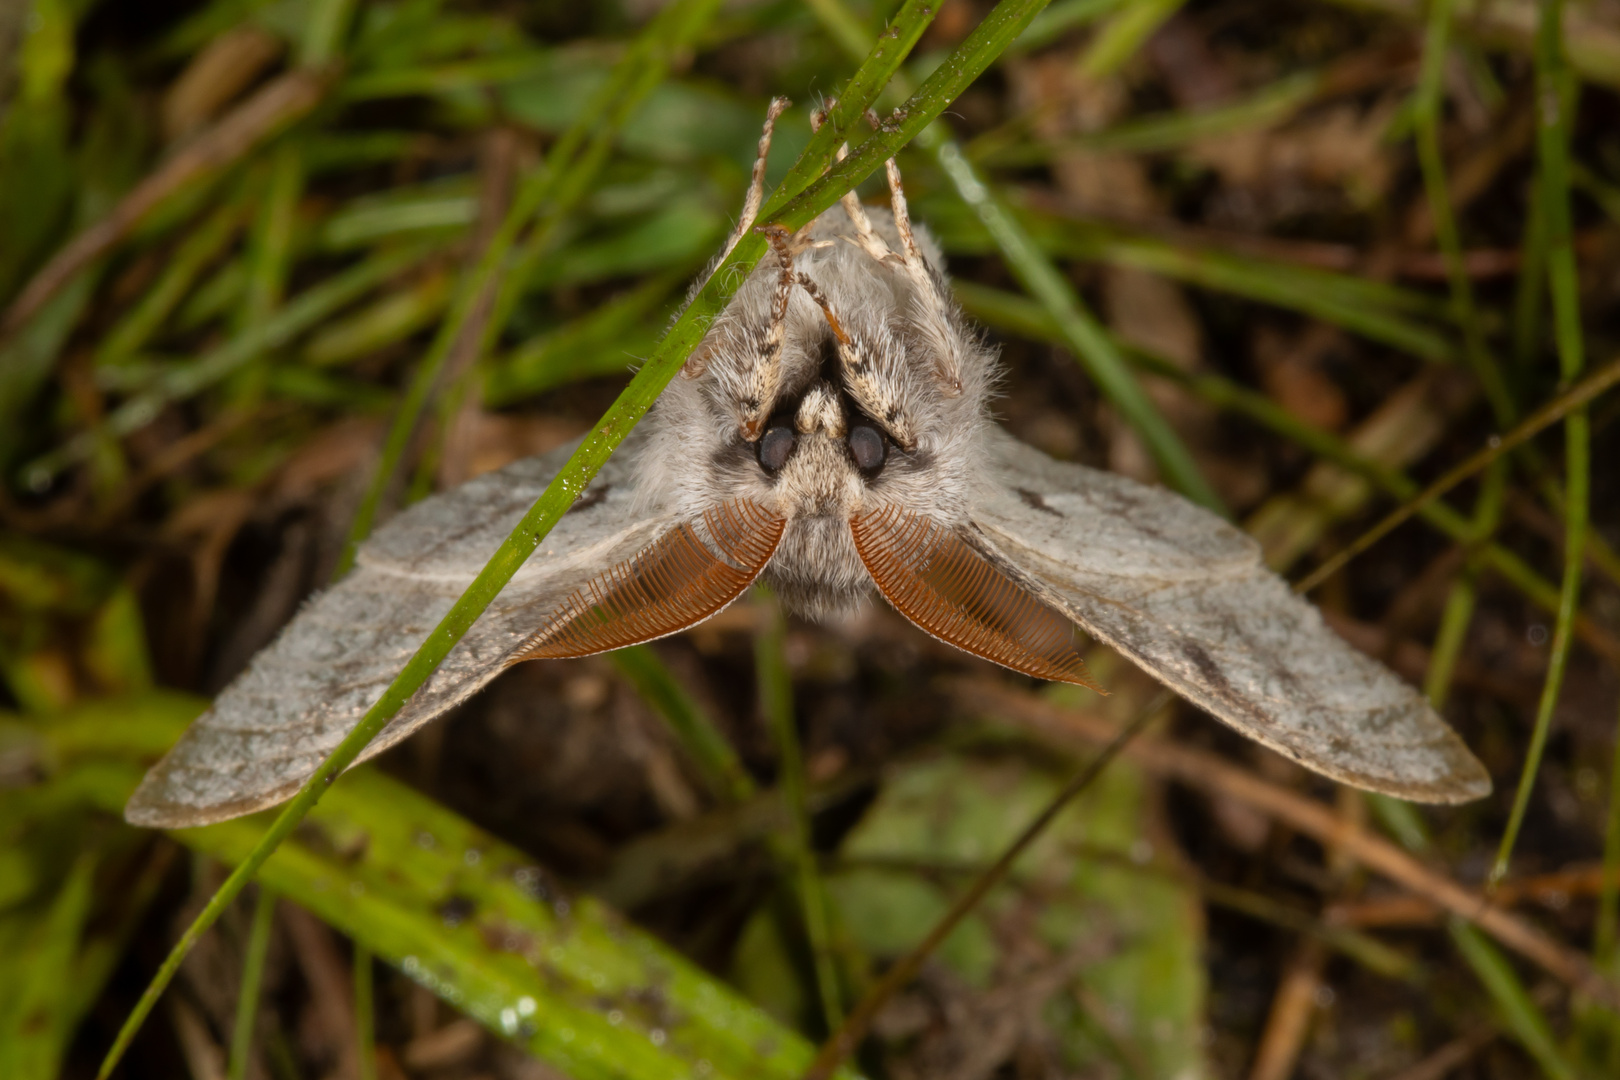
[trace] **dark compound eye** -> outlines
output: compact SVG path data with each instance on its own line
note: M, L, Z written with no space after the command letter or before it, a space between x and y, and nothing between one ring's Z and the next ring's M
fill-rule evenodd
M756 456L759 464L766 473L774 475L785 466L796 445L796 433L791 425L784 423L776 423L769 426L756 444Z
M889 441L878 428L870 424L856 424L851 426L847 439L851 455L858 469L866 479L872 479L884 468Z

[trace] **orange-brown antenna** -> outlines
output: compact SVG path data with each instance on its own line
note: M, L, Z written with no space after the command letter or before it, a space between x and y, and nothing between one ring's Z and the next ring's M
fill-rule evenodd
M598 575L571 596L542 629L524 641L508 663L532 659L582 657L667 636L708 618L739 596L766 566L782 537L786 521L750 500L733 500L703 514L710 538L724 558L717 557L687 522L673 528L625 562Z
M1039 678L1077 684L1101 691L1087 676L1078 648L1076 627L1064 615L1043 603L950 529L891 504L850 520L855 547L881 593L901 614L933 636L963 650L1006 667Z

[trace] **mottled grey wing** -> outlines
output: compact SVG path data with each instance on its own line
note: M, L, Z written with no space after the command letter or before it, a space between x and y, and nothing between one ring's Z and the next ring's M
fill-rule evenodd
M986 434L992 483L977 501L972 520L994 554L1008 562L1044 599L1189 700L1245 734L1316 771L1357 787L1426 802L1462 802L1486 795L1492 787L1485 769L1417 691L1330 631L1317 611L1262 564L1258 546L1241 531L1176 495L1111 474L1053 460L996 429Z
M310 600L271 646L262 651L144 779L125 809L132 824L168 828L201 825L254 811L287 799L363 716L549 483L577 443L542 456L526 459L417 504L390 521L360 550L356 568L341 582ZM474 693L501 671L509 653L591 576L634 555L671 523L660 509L636 514L626 456L637 447L628 440L427 682L360 756L371 758Z

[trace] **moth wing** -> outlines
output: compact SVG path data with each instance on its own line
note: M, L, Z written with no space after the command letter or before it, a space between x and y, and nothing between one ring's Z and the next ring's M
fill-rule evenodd
M1314 770L1351 785L1416 801L1452 803L1483 797L1492 789L1487 771L1417 691L1334 634L1314 608L1261 563L1259 547L1245 533L1178 496L1104 472L1055 461L995 428L986 433L991 482L973 507L972 522L993 552L1013 566L1038 595L1183 696L1243 733Z
M389 521L360 551L355 569L339 583L312 598L272 644L260 652L145 778L125 808L132 824L168 828L197 826L252 812L289 798L359 721L554 477L577 443L544 455L525 459L417 504ZM628 440L431 677L358 759L372 758L474 693L497 675L514 649L591 577L627 561L675 523L668 509L635 507L628 458L636 446Z

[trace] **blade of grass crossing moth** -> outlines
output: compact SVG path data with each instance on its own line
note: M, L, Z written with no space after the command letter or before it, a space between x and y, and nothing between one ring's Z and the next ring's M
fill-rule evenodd
M1465 355L1490 404L1500 429L1507 429L1517 418L1512 399L1497 363L1489 351L1473 295L1472 284L1464 264L1460 238L1450 198L1441 145L1440 132L1443 76L1449 53L1453 0L1431 0L1419 83L1414 97L1417 152L1429 208L1447 269L1454 318L1462 330Z
M580 494L611 453L629 433L701 339L704 329L728 299L727 282L737 280L765 254L765 238L752 234L741 241L674 322L657 349L465 591L367 713L284 808L178 940L119 1031L98 1072L98 1080L107 1080L199 935L209 928L285 837L293 831L329 785L348 766L426 680ZM989 66L1044 5L1044 0L1003 0L902 107L891 124L873 134L859 149L772 214L773 220L795 229L813 220L912 139ZM810 175L807 159L803 155L789 174ZM876 53L868 62L892 67L900 61Z
M720 804L744 802L755 794L755 786L732 747L713 720L690 695L651 647L641 644L609 653L608 658L639 694L663 719L701 775L712 797Z
M403 458L422 415L454 349L464 334L475 333L479 340L469 350L481 355L491 335L490 291L521 230L548 201L554 202L553 221L566 211L566 201L556 198L562 191L582 192L607 158L618 130L635 106L661 81L674 54L694 40L718 8L718 0L677 0L654 17L611 74L608 82L554 146L543 169L523 184L501 223L470 270L463 274L450 309L428 351L418 365L385 440L378 466L355 514L349 536L333 573L336 580L351 569L360 543L369 535L385 492ZM480 327L469 326L476 319L484 320Z
M227 1074L228 1080L245 1080L252 1047L276 900L274 891L262 885L258 889L247 944L245 949L229 1055Z
M1570 125L1577 89L1569 79L1562 52L1562 1L1550 0L1541 7L1535 50L1538 129L1537 144L1540 185L1547 225L1547 266L1562 387L1567 388L1580 378L1584 364L1578 277L1571 235L1568 154ZM1567 665L1578 605L1589 516L1590 463L1589 426L1585 407L1573 409L1565 418L1565 563L1549 661L1531 740L1511 812L1489 880L1492 887L1506 874L1539 769Z
M1022 285L1046 307L1063 331L1067 343L1085 368L1144 441L1169 483L1188 497L1219 513L1227 513L1219 498L1178 436L1132 376L1107 335L1082 303L1078 295L999 200L943 126L928 127L918 143L933 153L960 197L990 233L1002 255ZM843 42L844 28L856 21L841 0L818 0L813 9L849 52L859 47L856 42Z
M755 664L761 707L778 755L780 785L791 820L786 854L792 865L804 928L809 942L820 1009L827 1032L837 1031L844 1018L840 981L830 935L827 900L812 844L810 815L807 811L805 765L794 719L791 679L785 656L785 622L773 593L764 585L756 585L752 597L765 613L764 626L755 636Z

